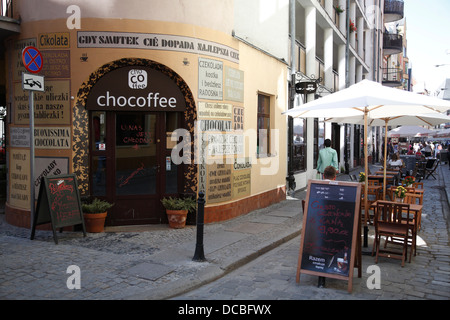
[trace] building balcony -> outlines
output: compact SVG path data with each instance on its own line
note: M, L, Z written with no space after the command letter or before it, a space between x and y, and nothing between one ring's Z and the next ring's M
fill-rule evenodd
M401 20L404 16L404 0L385 0L384 5L384 19L386 23Z
M383 54L385 55L389 55L401 53L403 50L403 39L401 35L395 34L391 34L385 33L383 36Z
M402 85L403 76L403 70L400 68L384 68L382 69L383 73L383 76L382 85L390 87L397 87Z
M13 19L13 0L0 0L0 48L3 44L2 40L11 35L20 33L20 21Z

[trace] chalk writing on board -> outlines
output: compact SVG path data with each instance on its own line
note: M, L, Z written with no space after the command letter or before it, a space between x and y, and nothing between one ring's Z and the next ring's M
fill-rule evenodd
M322 272L336 274L348 275L348 261L350 257L350 251L352 244L352 238L355 210L355 206L354 201L356 193L356 187L344 187L337 185L311 184L310 196L308 205L303 248L302 269Z

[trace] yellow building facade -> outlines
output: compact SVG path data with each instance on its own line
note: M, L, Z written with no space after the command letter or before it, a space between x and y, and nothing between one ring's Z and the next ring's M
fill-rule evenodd
M81 198L99 197L115 203L107 218L107 225L156 224L168 222L159 199L168 196L197 195L200 190L206 192L205 223L226 220L286 199L286 119L281 113L286 109L288 69L286 63L233 37L234 1L90 1L15 1L14 16L21 17L20 34L5 39L6 85L8 107L7 148L8 182L6 220L13 225L30 227L30 191L33 187L37 198L42 176L76 173ZM22 61L22 50L30 45L37 48L43 55L43 69L39 74L45 77L45 92L34 92L34 138L35 158L34 177L30 176L30 142L29 91L22 89L22 73L26 71Z

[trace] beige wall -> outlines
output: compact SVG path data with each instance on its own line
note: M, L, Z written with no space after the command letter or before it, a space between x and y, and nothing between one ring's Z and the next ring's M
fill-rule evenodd
M123 19L83 18L81 30L67 29L66 20L67 14L60 13L63 1L57 1L61 6L47 10L48 2L39 7L40 1L29 1L38 14L32 18L26 14L30 11L20 11L23 18L21 35L10 43L10 48L19 40L35 38L40 49L39 34L68 33L70 38L69 48L46 48L41 50L70 50L70 79L61 79L70 82L70 106L73 107L77 102L77 94L82 84L88 80L90 75L104 64L123 58L141 58L156 61L169 67L181 76L188 85L194 96L197 106L200 101L209 101L198 99L199 79L199 58L204 58L222 61L224 67L231 67L244 72L244 102L226 101L211 101L231 104L244 108L244 134L249 136L245 154L233 156L239 158L246 157L252 159L251 180L251 195L257 194L284 186L286 173L286 119L281 114L287 104L287 90L286 86L287 68L284 63L246 45L231 37L227 19L220 18L223 23L214 23L207 27L201 26L215 17L205 13L206 8L210 8L212 1L192 1L194 7L205 3L204 9L197 12L197 19L190 15L189 9L178 7L177 11L172 13L172 18L188 22L190 18L196 20L193 24L176 23L164 21L150 21ZM78 48L77 37L77 32L109 31L173 35L194 38L217 43L239 52L239 64L229 59L222 59L205 54L176 51L141 49L93 48ZM271 148L272 157L257 159L256 154L257 98L258 91L271 97L271 127L277 129L278 135ZM69 172L73 167L73 154L71 149L58 150L36 149L36 157L69 157ZM219 1L225 10L230 10L230 1ZM98 6L105 1L78 1L93 3ZM36 21L50 16L54 18L61 17L47 21ZM18 82L10 80L8 90ZM121 14L116 8L110 15ZM178 19L177 15L183 15L189 19ZM124 1L119 1L118 8L122 8ZM167 1L156 1L160 6ZM93 16L96 12L95 7L91 7ZM82 14L89 12L82 7ZM180 1L172 1L178 5ZM144 2L135 0L138 4ZM15 65L12 71L17 71ZM200 15L204 19L201 23ZM143 14L137 17L144 18ZM18 126L13 123L11 127ZM25 202L22 207L27 207ZM82 57L87 58L83 62Z

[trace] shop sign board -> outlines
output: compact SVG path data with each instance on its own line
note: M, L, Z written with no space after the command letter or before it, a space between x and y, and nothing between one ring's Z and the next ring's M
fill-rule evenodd
M36 226L44 224L51 223L55 243L58 244L58 239L56 233L56 229L65 227L77 225L82 225L84 237L86 234L84 221L76 176L74 174L42 177L40 186L36 212L34 216L31 237L33 241L35 233Z
M309 180L308 185L303 220L303 226L297 272L297 282L299 282L301 273L344 280L348 280L348 292L352 291L353 266L360 266L361 259L360 228L360 207L361 185L356 183L321 180Z
M178 112L186 110L186 104L184 96L174 80L164 73L149 67L141 66L126 66L111 71L104 75L93 87L90 92L86 105L87 110L108 111L164 111L169 112L176 111Z

